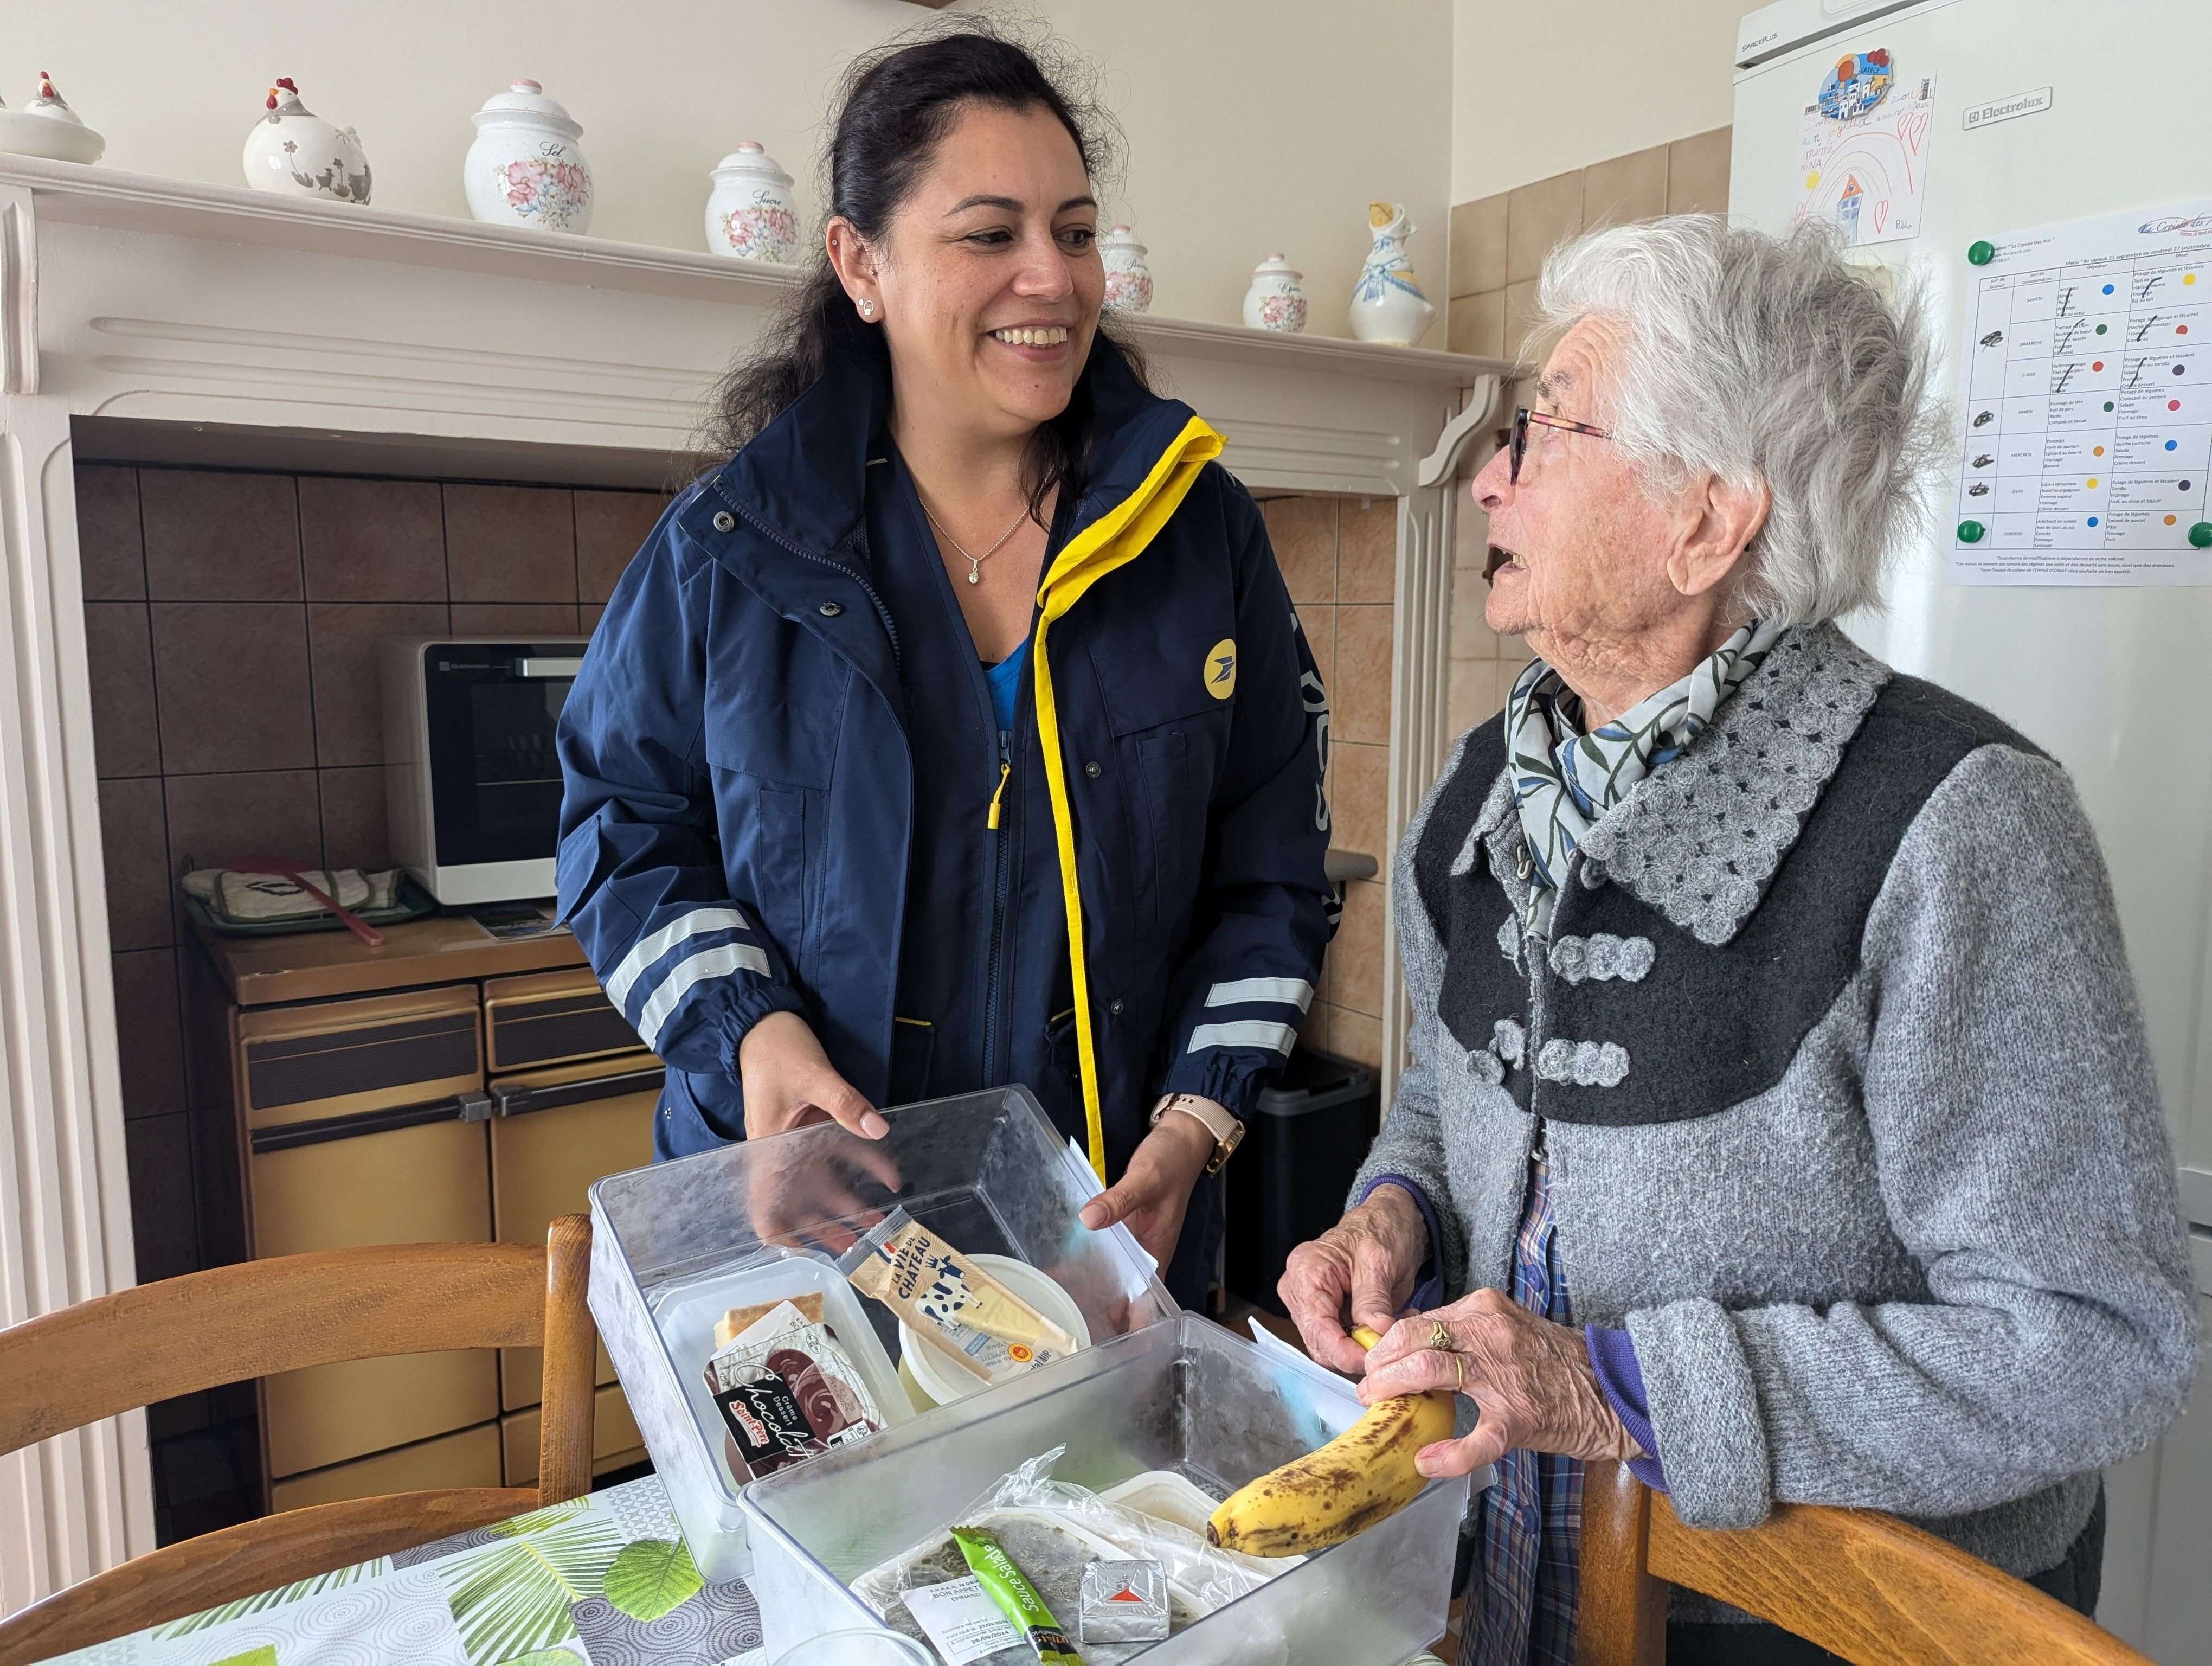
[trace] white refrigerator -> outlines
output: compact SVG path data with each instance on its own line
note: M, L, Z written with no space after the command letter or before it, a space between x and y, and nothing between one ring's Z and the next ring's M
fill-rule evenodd
M1936 310L1956 436L1931 535L1893 574L1887 616L1846 621L1852 635L1886 660L1986 704L2060 759L2077 782L2109 861L2179 1161L2204 1318L2212 1316L2212 518L2200 450L2212 443L2212 223L2160 211L2212 205L2212 9L2208 0L1782 0L1743 17L1736 56L1730 206L1735 222L1779 232L1804 213L1838 223L1859 258L1925 284ZM2212 1519L2212 1390L2201 1381L2193 1408L2157 1450L2112 1474L2103 1623L2161 1661L2212 1661L2212 1584L2203 1542ZM2160 261L2130 259L2130 246L2156 244Z

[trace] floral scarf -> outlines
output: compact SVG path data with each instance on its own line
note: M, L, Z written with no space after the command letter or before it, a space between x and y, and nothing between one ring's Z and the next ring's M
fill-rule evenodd
M1537 935L1548 937L1558 889L1575 848L1594 824L1652 772L1675 757L1707 727L1722 702L1760 664L1785 627L1756 620L1742 628L1686 676L1588 734L1582 733L1583 702L1547 662L1535 660L1520 675L1510 694L1505 714L1517 806L1530 859L1527 927Z

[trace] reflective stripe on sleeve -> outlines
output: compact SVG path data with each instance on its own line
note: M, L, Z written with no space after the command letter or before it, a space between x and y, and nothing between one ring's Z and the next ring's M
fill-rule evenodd
M1287 977L1255 977L1213 984L1208 993L1204 1005L1210 1007L1254 1002L1273 1002L1295 1005L1302 1013L1306 1012L1315 994L1314 985L1304 980Z
M750 930L749 922L737 909L725 906L693 909L636 943L605 985L607 995L618 1009L627 1012L628 994L644 970L679 943L691 937L714 930Z
M1296 1041L1297 1031L1290 1025L1249 1020L1200 1025L1193 1031L1187 1051L1194 1052L1211 1047L1267 1047L1287 1055Z
M751 944L731 943L700 952L677 964L647 1001L637 1021L637 1032L650 1049L659 1050L662 1026L691 988L704 979L726 976L740 970L764 976L770 970L765 952Z

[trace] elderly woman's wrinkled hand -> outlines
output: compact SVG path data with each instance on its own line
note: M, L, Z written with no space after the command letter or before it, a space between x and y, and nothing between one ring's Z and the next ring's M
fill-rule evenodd
M1425 1447L1416 1458L1420 1473L1431 1477L1457 1475L1494 1462L1510 1450L1524 1449L1586 1459L1623 1459L1644 1455L1610 1406L1595 1376L1582 1330L1544 1319L1492 1289L1483 1288L1443 1308L1398 1321L1367 1356L1368 1373L1359 1389L1362 1401L1370 1405L1392 1396L1440 1389L1462 1391L1476 1402L1480 1420L1467 1436ZM1450 1347L1438 1348L1437 1325L1449 1334Z
M1384 1184L1320 1237L1293 1250L1277 1289L1310 1356L1349 1375L1362 1371L1367 1355L1347 1334L1343 1317L1347 1304L1352 1321L1382 1334L1413 1292L1415 1277L1427 1252L1427 1229L1417 1207L1403 1189Z

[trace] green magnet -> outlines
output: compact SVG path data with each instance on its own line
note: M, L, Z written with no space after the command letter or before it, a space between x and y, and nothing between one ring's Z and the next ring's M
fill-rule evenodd
M2191 526L2189 532L2189 540L2192 546L2202 549L2212 546L2212 522L2200 521Z
M1978 266L1989 264L1994 258L1996 252L1994 244L1987 240L1978 240L1972 243L1968 249L1966 258L1970 263Z
M1978 543L1986 532L1983 523L1971 519L1960 522L1957 531L1957 536L1961 542L1968 544Z

